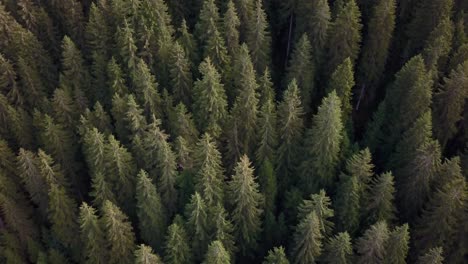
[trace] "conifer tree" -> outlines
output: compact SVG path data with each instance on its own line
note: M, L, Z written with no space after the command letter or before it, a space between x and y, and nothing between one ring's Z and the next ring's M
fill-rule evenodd
M289 262L286 256L285 251L283 247L276 247L271 250L268 251L268 255L267 255L263 264L289 264Z
M409 247L409 229L408 224L404 224L404 225L396 227L391 233L390 231L389 237L386 243L386 253L384 263L388 263L405 264L406 262L406 257L408 253Z
M366 94L369 96L369 100L372 104L377 95L380 94L376 89L377 86L381 77L384 72L385 66L387 60L395 26L396 0L381 0L376 2L372 8L368 23L367 36L364 38L362 50L362 56L360 60L359 75L358 80L360 85L365 85L367 90Z
M343 128L341 106L341 102L334 90L326 97L322 101L322 103L312 121L312 128L306 132L305 149L308 157L302 163L300 168L305 190L309 192L325 187L330 187L334 180L336 169L339 159L339 155L341 144L343 137Z
M268 24L266 14L263 8L261 0L257 0L255 3L254 13L252 17L252 20L249 25L249 29L247 37L247 41L252 58L253 63L257 72L262 72L268 67L270 67L271 61L270 57L271 55L271 39L270 34L268 28Z
M428 250L425 254L420 256L418 259L417 264L442 264L444 260L442 247L436 247Z
M352 98L352 89L355 85L354 78L353 66L350 59L346 58L336 69L332 74L328 86L328 94L334 90L335 90L342 103L342 122L346 127L348 131L351 129Z
M328 40L329 45L328 50L328 70L331 72L335 70L337 66L341 64L345 59L349 57L352 65L355 63L359 52L361 39L361 30L362 26L361 21L361 15L358 7L355 1L351 0L344 3L343 7L338 9L337 15L330 28L330 34Z
M225 44L224 38L213 20L214 19L210 19L209 29L206 31L211 32L207 38L206 44L204 47L204 51L203 55L205 58L209 57L212 61L213 65L217 68L226 83L229 77L230 71L230 63L231 59L228 54Z
M338 192L335 203L334 202L337 213L338 229L342 231L347 231L351 234L354 234L357 230L359 226L360 222L360 211L361 191L361 187L357 176L349 176L342 173L340 180L340 184L338 187Z
M184 227L175 221L168 229L168 233L166 238L165 255L164 259L166 263L171 264L188 264L192 263L191 249L189 243L186 232L184 229Z
M120 59L123 64L127 70L130 74L135 70L137 62L137 47L133 36L134 32L132 28L129 24L125 18L122 25L117 28L116 41Z
M254 20L254 5L255 5L253 0L235 0L234 2L237 8L238 13L240 21L240 36L241 42L245 41L248 35L249 30Z
M128 93L128 89L126 85L124 75L121 67L114 57L112 57L107 65L106 74L106 76L108 81L107 86L108 86L110 90L108 91L112 94L116 93L121 96L122 96Z
M158 91L158 84L154 76L152 75L148 66L142 59L138 59L134 70L131 75L132 81L132 85L136 93L139 104L143 106L147 119L153 115L157 116L161 116L161 97Z
M276 107L272 97L265 100L264 104L261 107L258 116L258 124L257 129L258 141L257 139L258 144L256 152L256 164L261 165L268 160L271 163L275 162L276 152L276 148L278 144L278 136L276 131L277 125L277 116Z
M451 52L454 32L454 26L449 17L444 17L440 22L434 29L426 41L422 54L426 64L427 68L433 71L432 73L437 77L438 70L445 66L448 60L449 53Z
M312 211L303 218L298 225L295 232L294 237L294 245L293 249L295 261L294 263L302 264L311 263L315 263L321 255L322 251L322 242L323 236L321 232L320 225L320 221L315 211Z
M158 250L162 249L162 241L161 239L164 235L166 224L166 215L159 195L154 184L153 184L145 171L141 170L138 175L136 188L137 214L139 221L139 227L140 233L144 241L148 243L153 248Z
M215 241L214 241L209 245L208 250L206 254L204 259L203 264L229 264L231 263L231 259L229 254L224 247L221 241L217 240Z
M192 248L194 252L194 257L197 259L201 259L203 253L208 249L209 239L210 234L209 230L207 208L205 202L197 191L192 196L189 204L187 204L186 210L187 220L187 227L191 238L192 236Z
M309 213L313 211L315 212L318 218L320 231L323 236L327 236L331 234L333 227L333 223L330 219L334 216L334 212L331 207L331 203L330 196L329 198L323 189L318 193L310 195L310 200L304 200L301 204L298 209L298 219L300 220L306 218Z
M196 143L198 136L198 132L193 119L191 112L187 110L186 105L179 103L175 108L174 117L173 121L169 123L171 134L170 132L172 138L182 137L184 140L192 145L192 144Z
M316 94L314 82L315 74L314 63L312 55L312 46L307 35L303 34L302 36L296 44L292 53L289 63L288 71L286 80L289 82L296 78L296 80L301 92L302 104L306 113L310 112L312 107L311 103Z
M234 228L231 222L227 217L227 213L222 205L218 203L214 208L212 213L213 215L214 234L214 238L222 243L228 254L232 257L237 249L235 245L234 238L232 234L234 229Z
M449 77L444 78L444 83L439 90L434 96L434 129L436 135L443 148L447 144L448 140L453 137L457 130L456 123L462 119L463 108L465 99L468 98L468 62L465 62L457 67L457 68L451 71Z
M182 46L177 42L176 42L171 52L171 63L169 71L170 73L170 82L172 87L172 91L176 102L181 102L186 105L190 105L191 101L192 89L192 79L191 66L190 61L185 52Z
M231 181L228 186L230 202L233 206L232 217L236 240L244 254L257 246L257 241L261 228L260 218L262 214L263 210L260 208L264 198L258 191L258 183L255 182L256 179L253 174L254 170L247 156L243 155L234 170L234 174Z
M223 170L221 160L221 155L217 148L216 144L208 133L204 133L196 145L194 160L195 168L197 172L195 188L201 195L207 203L209 205L215 205L223 202L224 192L223 182L224 182Z
M101 172L98 172L92 176L91 190L90 195L93 199L93 205L98 208L102 208L104 204L105 201L107 200L113 203L117 203L117 200L113 192L111 182L110 184L109 179L107 179L105 174Z
M151 247L141 244L137 249L134 254L135 256L135 264L161 264L163 263L159 257L159 256L154 253Z
M206 30L209 29L218 28L218 24L220 23L220 19L219 10L214 0L204 0L198 18L198 20L195 26L195 34L202 45L206 45L207 42L210 36L214 33ZM209 26L213 22L214 27Z
M185 54L191 63L192 68L192 72L195 72L196 68L193 67L198 63L199 55L198 55L196 42L194 37L189 31L187 24L187 22L183 19L180 27L178 30L180 36L177 40L177 42L181 45L184 50Z
M342 232L329 239L325 246L323 260L327 263L340 264L344 264L351 263L351 259L353 255L351 240L350 235L346 232Z
M232 57L237 54L239 47L239 31L240 21L238 17L236 8L232 0L229 0L227 4L227 8L225 13L223 17L223 27L224 37L226 41L226 47L229 55Z
M113 263L117 264L130 263L133 259L133 252L135 248L135 237L132 226L127 217L117 206L106 200L103 207L103 216L102 220L105 226L107 243L109 250L109 256L108 263Z
M385 246L389 237L389 233L388 228L386 222L382 221L378 222L365 231L362 237L357 240L356 249L359 255L357 259L357 263L363 263L361 264L370 263L383 263L386 255L386 250Z
M221 123L227 114L227 105L226 96L223 85L221 82L221 77L211 62L210 58L206 58L200 65L199 70L203 78L196 80L194 87L194 106L193 104L195 120L200 131L207 132L216 137L221 133Z
M370 187L366 193L364 209L366 212L368 222L374 223L375 222L382 221L391 222L395 217L396 211L394 203L394 195L395 191L394 184L394 178L391 172L387 172L379 175L373 179Z
M294 80L289 84L288 89L284 92L283 99L278 106L278 114L279 140L280 144L279 144L277 152L276 171L278 176L284 179L282 184L290 181L289 177L291 177L293 171L298 162L298 154L300 147L304 127L303 116L303 108L301 104L301 99L296 81Z
M107 252L103 247L106 243L104 230L98 217L96 211L93 207L88 205L84 201L80 207L79 218L80 229L81 239L83 246L84 252L84 256L86 263L93 264L102 264L107 262Z

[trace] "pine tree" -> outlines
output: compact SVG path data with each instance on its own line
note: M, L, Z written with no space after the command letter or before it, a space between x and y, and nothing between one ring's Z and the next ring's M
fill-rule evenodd
M302 36L296 44L292 53L287 72L286 80L289 82L296 78L297 84L301 90L302 104L304 108L305 113L309 113L311 111L312 103L312 99L315 98L316 94L314 82L315 74L315 66L312 55L312 46L307 35L303 34Z
M302 180L306 191L311 192L320 188L326 187L330 187L334 180L336 169L339 159L339 154L343 137L343 128L341 106L341 102L334 90L329 96L323 99L322 103L312 121L312 128L306 132L305 149L307 158L302 162L300 169Z
M321 255L322 251L322 241L323 237L320 226L320 221L315 211L312 211L305 217L301 220L296 229L294 236L294 245L293 250L295 259L295 263L302 264L311 263L315 263Z
M84 256L86 263L93 264L102 264L107 262L107 251L101 247L106 243L104 230L98 217L95 209L84 202L80 205L79 219L81 238L84 250Z
M417 264L442 264L444 260L442 247L436 247L428 250L425 254L420 256L418 259Z
M374 103L375 98L380 92L376 89L383 74L385 69L385 65L387 60L395 26L396 0L380 0L375 3L372 9L368 24L367 35L364 39L362 50L362 56L360 60L359 75L359 84L366 87L369 102Z
M154 253L151 247L141 244L137 249L134 254L135 256L135 264L161 264L163 263L159 257L159 256Z
M191 249L190 248L189 243L186 232L183 226L174 221L174 223L168 227L168 234L166 238L165 257L164 259L166 263L171 264L187 264L192 263Z
M234 225L234 231L236 240L244 254L250 250L256 247L259 234L261 230L261 224L260 220L263 210L260 208L263 202L263 197L258 190L258 183L255 183L254 170L247 156L243 155L234 170L234 174L231 181L228 186L230 202L234 208L232 212L232 218Z
M375 222L382 221L391 222L395 217L396 211L394 203L394 195L395 191L394 184L394 178L391 172L387 172L377 176L377 177L373 179L371 185L366 193L364 209L366 212L368 222L374 223Z
M223 182L224 182L223 170L221 160L221 155L217 148L216 144L208 133L204 133L196 146L194 159L195 169L197 172L195 188L201 195L207 203L209 205L215 205L223 202L224 192Z
M190 203L186 205L187 224L188 230L192 239L192 248L194 252L195 259L200 259L203 257L201 255L208 249L209 239L209 230L207 208L205 202L197 191L192 195Z
M444 83L439 90L434 96L434 122L435 126L434 129L436 135L443 148L447 144L448 140L452 138L457 131L456 125L462 118L461 113L462 115L465 98L468 98L468 62L465 62L457 67L455 70L452 70L448 78L444 78Z
M404 224L404 225L396 227L391 233L390 231L389 237L386 243L386 255L383 263L387 263L406 264L406 257L408 253L409 247L409 229L408 224Z
M330 34L328 40L329 45L328 50L328 71L332 72L349 56L352 66L355 62L359 53L361 38L361 30L362 26L360 17L361 15L358 7L355 1L351 0L346 2L343 7L338 9L337 15L330 28Z
M389 238L389 233L388 228L386 222L382 221L378 222L365 231L362 237L357 240L356 249L359 255L356 263L363 263L361 264L370 263L383 263L386 255L386 250L385 245Z
M211 62L210 58L206 58L200 65L199 70L202 76L202 79L198 79L195 83L194 88L194 106L193 104L195 120L200 131L208 132L216 137L220 134L222 125L221 123L227 114L227 105L226 96L223 85L221 82L221 77Z
M352 89L355 85L354 78L353 66L350 59L346 58L336 69L332 74L328 86L328 94L334 90L335 90L342 103L342 122L346 127L348 131L352 128L351 122L352 106Z
M325 247L323 260L324 258L325 263L344 264L351 263L351 259L353 255L352 245L351 242L351 238L347 232L342 232L329 239Z
M211 243L205 256L205 261L204 259L203 264L227 264L231 263L231 259L229 254L224 247L221 241L217 240Z
M137 210L137 214L139 221L139 228L141 236L145 242L147 242L153 248L158 250L162 249L162 243L161 239L164 235L166 224L166 215L159 195L154 185L146 172L141 170L138 175L136 190Z
M300 147L304 127L303 116L303 108L301 104L301 99L296 81L294 79L289 85L283 96L283 101L278 104L278 112L279 140L280 144L277 151L276 172L284 180L280 183L283 184L290 181L289 177L291 177L294 169L298 162L298 154Z
M322 189L319 193L310 195L310 200L304 200L301 204L298 209L298 219L300 220L306 218L309 213L313 211L315 212L318 218L320 231L323 236L327 236L331 234L333 227L333 223L330 219L334 216L334 212L331 206L331 202L330 197L327 196L326 192Z
M133 259L133 252L135 248L135 237L132 226L127 217L117 206L106 200L103 207L103 216L102 220L105 226L107 243L109 250L109 256L108 263L113 263L117 264L130 263Z
M226 47L229 54L232 57L237 54L239 47L239 31L240 21L238 17L236 8L232 0L229 0L227 4L227 8L225 13L223 17L223 27L224 37L226 41Z
M254 13L252 20L249 25L249 29L247 37L247 41L252 58L253 63L257 72L262 72L271 65L271 39L270 34L268 30L268 23L265 11L262 6L262 0L257 0L255 4Z
M289 262L286 256L285 251L283 247L276 247L271 250L268 251L268 255L267 255L263 264L289 264Z
M218 203L214 208L212 214L213 214L213 218L214 234L214 238L222 243L228 254L232 257L237 249L235 245L234 238L232 234L234 229L234 228L231 222L227 217L227 213L222 205Z
M351 234L356 233L360 223L360 211L361 191L361 187L357 176L350 176L342 174L338 188L338 192L335 203L334 202L337 213L338 229L342 231L347 231Z
M169 70L170 74L170 78L172 89L173 94L176 102L181 102L186 105L190 105L191 101L192 89L192 77L190 61L185 52L182 46L177 42L176 42L171 52L171 61L172 63Z

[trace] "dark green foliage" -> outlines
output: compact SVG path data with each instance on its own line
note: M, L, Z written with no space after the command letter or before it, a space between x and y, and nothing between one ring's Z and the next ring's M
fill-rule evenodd
M166 237L165 256L165 263L174 264L187 264L192 263L191 249L189 243L186 232L181 224L174 221L174 223L168 227L168 233Z
M85 256L84 256L86 263L93 264L102 264L107 262L108 255L107 254L107 250L103 249L103 245L106 245L105 234L102 225L98 217L95 209L84 202L80 207L79 221L81 234L81 238L83 242Z
M359 255L357 259L357 263L363 263L361 264L370 263L383 263L386 257L386 244L389 238L389 231L386 222L382 221L376 223L366 230L362 237L357 240L356 248Z
M222 243L224 247L228 254L232 257L237 250L234 239L233 234L232 236L234 226L227 217L227 214L224 208L221 204L217 204L214 208L212 213L214 218L210 220L212 220L214 224L214 238Z
M420 264L442 264L444 260L442 247L436 247L428 250L425 254L420 256L417 263Z
M387 241L386 248L386 255L384 263L388 263L405 264L406 262L406 257L408 253L409 247L409 229L408 224L404 224L404 225L397 227L391 232Z
M257 72L262 72L268 67L270 67L271 61L270 57L271 55L271 39L270 34L268 28L268 24L266 14L263 8L263 4L261 0L257 0L255 3L255 7L253 10L253 15L249 25L249 30L247 36L246 42L248 43L249 49L251 53L253 63Z
M323 236L327 236L331 234L334 225L331 219L334 215L334 211L331 207L331 200L326 194L324 190L320 190L319 194L312 194L309 200L304 200L301 204L298 209L299 213L298 214L298 219L305 219L310 212L315 212L318 218L319 222L319 227L320 231Z
M315 211L312 211L305 216L300 222L296 228L294 236L294 243L293 252L295 261L294 263L304 264L309 263L315 263L318 259L322 252L322 241L323 237L320 226L320 220Z
M323 259L325 263L344 264L351 263L351 260L353 253L351 242L351 238L347 232L342 232L344 233L339 233L333 237L329 239L329 240L325 246L324 254Z
M365 198L364 210L366 211L367 217L368 222L373 223L373 222L384 221L391 222L395 217L396 211L394 203L394 195L395 191L394 182L394 178L390 171L379 175L373 179Z
M289 264L289 262L287 258L283 247L276 247L268 251L268 255L267 255L263 264Z
M211 243L206 254L204 259L203 264L227 264L231 263L229 254L225 249L223 245L220 241L216 240Z
M159 256L154 253L151 247L141 244L135 252L134 254L135 256L135 264L161 264L163 263L159 257Z
M226 47L230 56L235 55L239 47L239 32L240 20L239 20L236 8L232 0L227 3L227 9L223 17L223 29L224 35L226 42Z
M192 238L192 248L194 252L195 259L201 259L202 255L202 252L206 252L208 248L209 238L207 206L202 198L199 193L195 192L195 193L191 198L190 203L188 203L186 208L187 222L187 226L189 233Z
M172 63L170 67L170 79L175 100L179 102L182 102L187 105L190 105L191 100L192 88L192 75L190 67L190 62L183 48L177 41L171 53L171 59Z
M355 86L353 66L350 58L346 58L343 63L338 66L331 76L327 91L328 94L334 90L335 90L342 103L342 122L347 128L349 131L352 127L351 123L352 105L352 88Z

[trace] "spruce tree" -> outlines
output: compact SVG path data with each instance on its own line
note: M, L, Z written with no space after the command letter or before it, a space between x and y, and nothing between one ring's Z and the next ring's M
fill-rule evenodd
M342 232L329 239L325 246L323 259L325 263L342 264L346 264L351 263L351 261L353 254L352 246L351 242L351 238L347 232Z
M268 255L265 258L265 262L264 260L263 264L289 264L289 262L286 256L285 251L283 247L276 247L271 250L268 251Z
M442 247L436 247L428 250L425 254L420 256L418 259L417 264L442 264L444 260Z
M248 35L249 30L252 26L254 19L255 14L254 13L254 0L235 0L234 2L237 8L238 13L240 21L240 37L241 41L245 41Z
M223 17L223 28L224 36L226 43L226 47L229 54L232 57L237 54L239 47L239 31L240 21L238 17L236 8L232 0L229 0L227 4L227 8L225 13Z
M142 244L136 249L134 254L135 256L135 264L163 264L163 263L159 257L159 256L154 253L151 247Z
M258 115L258 120L257 133L258 137L257 142L256 159L256 163L260 166L266 162L267 160L271 163L275 162L276 152L276 148L278 144L278 136L276 131L277 125L277 115L276 106L272 98L267 98L263 104L260 108Z
M434 96L434 127L435 133L443 148L449 140L456 134L457 130L456 124L462 119L463 108L465 99L468 98L468 62L461 64L455 69L451 71L449 77L444 78L444 83L436 93Z
M284 184L290 182L293 171L299 160L298 156L304 127L303 114L303 108L301 104L301 99L296 81L293 79L289 85L287 90L284 92L283 99L278 106L278 115L279 141L280 143L277 150L276 173L284 180L280 183L285 187Z
M231 222L227 217L227 213L222 205L218 203L215 207L211 209L212 211L211 213L213 216L212 222L214 227L214 238L222 243L224 247L230 256L233 257L236 250L237 250L234 239L233 235L232 235L234 228Z
M166 263L171 264L188 264L192 263L191 249L189 243L186 232L183 226L176 222L168 227L168 233L166 238L165 255L164 259Z
M337 66L341 64L345 59L349 57L352 65L355 63L360 50L361 34L361 30L362 26L361 21L361 15L358 7L355 1L351 0L344 3L343 7L338 9L336 17L331 26L328 41L329 46L328 49L328 66L327 70L331 72L335 70Z
M328 86L328 94L334 90L335 90L342 103L342 123L346 126L347 130L351 132L352 127L351 123L352 105L352 89L355 85L354 78L353 66L350 59L346 58L336 69L332 74Z
M289 82L296 78L296 80L301 92L302 102L305 113L309 113L311 111L312 103L312 99L315 98L316 94L314 82L315 74L315 66L312 55L312 46L307 35L303 34L296 44L290 58L289 64L287 72L287 76L286 80Z
M334 211L331 207L331 203L330 196L329 198L323 189L318 193L310 195L310 200L303 200L298 209L298 219L300 220L306 218L309 213L313 211L315 212L318 218L320 231L323 236L327 236L331 234L334 225L331 219L334 215Z
M443 70L448 60L449 53L451 53L453 36L454 32L454 26L449 17L445 17L447 18L442 19L438 25L434 29L426 41L422 54L428 69L433 71L435 71L431 73L437 76L439 70Z
M196 193L192 195L190 203L186 207L187 222L187 226L191 239L192 237L192 247L194 254L195 259L201 259L203 254L208 248L210 232L209 231L207 208L205 202L202 198L199 193L195 192Z
M254 170L247 156L243 155L234 170L234 174L231 181L228 186L230 203L233 207L232 216L234 227L234 233L241 250L244 254L253 249L257 246L257 241L261 228L261 223L260 218L263 211L261 208L263 201L263 195L258 192L258 184L254 175Z
M108 81L107 86L108 86L110 90L108 91L112 94L116 93L121 96L122 96L128 93L128 89L125 82L124 75L122 69L120 65L115 59L113 56L108 63L107 66L106 72L106 76Z
M312 120L312 127L307 131L304 146L307 158L302 162L300 168L302 181L307 192L311 192L323 187L328 188L333 183L339 159L339 154L343 137L343 128L341 106L341 102L334 90L326 97L322 101L317 113Z
M390 222L394 219L396 215L396 211L394 203L395 188L394 185L394 178L391 172L387 172L379 175L373 179L364 199L364 210L365 210L368 222L372 223L382 221Z
M294 264L295 263L301 264L312 263L316 263L322 252L322 241L323 237L320 226L320 221L315 211L312 211L303 218L298 225L294 234L294 241L293 252L295 260Z
M200 65L199 70L202 76L202 77L195 82L194 89L194 104L193 104L195 120L200 131L207 132L216 137L221 133L222 122L227 114L227 101L226 96L220 75L212 64L210 59L206 58Z
M105 234L101 223L96 211L93 207L88 205L84 201L80 207L79 218L80 229L81 239L83 245L85 262L91 264L101 264L106 263L108 259L107 252L103 247L106 242L105 238Z
M391 233L390 231L389 237L386 243L386 254L385 258L384 263L388 263L405 264L409 248L409 229L408 224L404 224L404 225L396 227Z
M192 79L191 66L190 61L185 52L182 46L177 42L176 42L171 52L171 63L169 71L170 73L170 80L174 97L177 102L182 102L186 105L190 105L192 92Z
M249 29L247 37L247 41L252 58L253 63L257 72L262 72L268 67L270 67L271 61L270 57L271 55L271 39L270 34L268 30L268 23L265 11L263 8L261 0L257 0L255 4L254 12L252 20L249 25Z
M135 43L134 36L134 31L131 26L125 18L122 25L117 28L116 38L116 42L119 56L121 61L128 73L132 74L135 69L137 61L137 47Z
M385 260L386 254L386 250L385 246L389 237L389 231L386 222L382 221L373 225L365 231L362 237L357 240L356 249L359 255L357 259L357 263L363 263L361 264L370 263L381 263Z
M188 143L192 144L196 143L198 136L198 132L193 119L191 112L187 110L187 106L180 102L175 108L174 117L172 121L169 125L170 126L171 138L176 138L180 136Z
M208 42L209 38L214 32L210 32L210 31L206 29L213 29L213 27L210 27L210 23L213 23L214 28L218 28L218 24L220 23L220 19L219 10L214 0L204 0L198 18L198 20L195 26L195 33L200 43L204 46Z
M103 216L102 220L104 224L106 232L107 245L109 249L109 256L108 263L118 264L129 263L133 260L133 252L135 248L135 237L132 226L127 217L117 206L106 200L102 210Z
M184 50L185 54L191 63L191 68L193 73L194 71L194 74L196 69L194 66L198 63L199 57L197 48L197 44L194 37L189 31L186 20L184 19L183 18L180 28L178 29L179 35L179 39L178 37L177 42L181 45Z
M342 174L340 178L340 183L338 187L338 193L336 197L335 206L337 214L338 225L338 229L342 231L347 231L353 235L357 230L359 226L360 222L360 211L361 191L361 187L357 176L350 176Z
M229 254L224 247L221 241L217 240L212 242L208 248L208 252L207 250L203 263L204 264L229 264L231 263L231 259Z
M208 133L204 133L196 145L194 160L195 168L197 172L195 188L201 195L207 203L209 205L215 205L223 202L224 192L223 182L224 182L223 170L221 160L221 155L217 148L216 144Z
M136 195L136 200L137 214L139 221L139 228L142 239L154 248L158 250L162 249L162 241L161 239L164 235L166 224L166 213L162 204L160 196L148 175L145 171L141 170L137 176Z
M145 61L141 59L137 59L135 69L131 72L132 86L136 93L136 98L138 99L138 103L143 107L147 119L153 115L157 116L161 116L161 97L158 91L158 84L155 78L151 73L149 68Z

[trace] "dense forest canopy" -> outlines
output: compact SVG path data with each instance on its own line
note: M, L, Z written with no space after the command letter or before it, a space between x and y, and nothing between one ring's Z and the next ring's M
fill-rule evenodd
M0 263L62 264L67 263L108 264L227 264L231 263L296 264L328 263L391 264L417 263L421 264L468 263L468 0L28 0L0 0Z

